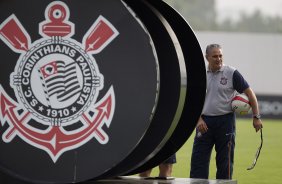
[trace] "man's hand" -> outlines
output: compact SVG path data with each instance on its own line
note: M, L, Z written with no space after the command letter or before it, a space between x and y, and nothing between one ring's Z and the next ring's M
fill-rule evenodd
M261 119L253 118L253 126L255 129L257 133L261 128L263 128L262 122Z
M204 133L208 131L208 128L206 124L202 118L203 117L200 117L197 124L197 127L196 127L199 132L203 134Z

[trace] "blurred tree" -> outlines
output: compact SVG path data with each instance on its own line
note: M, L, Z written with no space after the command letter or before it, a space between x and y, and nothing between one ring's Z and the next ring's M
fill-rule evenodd
M264 16L261 11L257 10L252 14L251 15L247 15L243 13L242 12L241 17L238 22L235 23L233 29L234 31L247 32L262 32L275 33L273 32L280 33L278 32L282 33L281 25L282 21L282 19L277 17L273 18L272 17ZM222 27L224 26L219 26Z
M163 0L176 9L189 23L194 30L205 31L205 30L216 31L221 31L244 32L255 32L278 33L282 33L282 18L277 16L278 17L271 17L264 15L261 11L257 10L252 14L248 15L242 11L238 22L231 19L226 19L221 22L217 22L217 14L215 0Z
M216 17L215 0L167 0L163 0L166 2L176 9L189 23L192 28L196 30L212 30L216 29L217 26L216 21Z

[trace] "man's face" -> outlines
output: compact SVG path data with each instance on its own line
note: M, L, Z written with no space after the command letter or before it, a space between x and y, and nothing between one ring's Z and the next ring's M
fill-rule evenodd
M209 52L208 54L207 52L206 58L209 63L209 69L213 71L214 72L218 70L222 67L223 61L223 57L222 50L218 48L212 48Z

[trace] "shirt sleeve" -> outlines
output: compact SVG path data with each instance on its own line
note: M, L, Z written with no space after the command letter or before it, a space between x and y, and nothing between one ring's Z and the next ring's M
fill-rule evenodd
M247 82L239 72L238 70L235 70L233 74L233 86L236 91L240 93L243 93L244 90L248 88L249 88L249 84Z

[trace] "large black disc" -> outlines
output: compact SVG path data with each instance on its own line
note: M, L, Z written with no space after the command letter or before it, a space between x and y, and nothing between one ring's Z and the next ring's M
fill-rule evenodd
M134 151L151 125L152 118L157 110L156 104L159 94L159 66L154 44L144 25L138 21L121 1L113 0L88 0L72 1L30 0L1 0L0 5L0 28L1 32L0 47L1 56L0 91L1 95L0 156L0 170L12 176L27 181L37 183L74 183L98 177L118 164ZM53 84L51 78L60 77L58 84L63 90ZM175 107L167 108L168 114ZM72 77L67 71L72 71ZM171 125L167 124L166 129ZM74 81L69 82L70 78Z
M134 174L142 172L154 167L158 165L165 160L170 156L178 151L188 139L192 133L195 127L203 106L205 97L206 87L206 81L205 64L202 52L200 46L194 33L192 29L184 18L175 10L163 1L149 1L150 3L149 7L150 7L156 11L160 12L172 28L178 39L180 43L183 52L187 74L187 92L183 112L179 121L172 135L166 143L158 153L144 164L127 174Z
M127 157L115 167L96 179L106 178L115 176L122 175L142 165L159 151L172 134L176 126L181 115L184 104L184 101L186 93L186 70L181 70L181 65L184 64L183 55L177 39L171 35L172 29L159 18L143 1L129 1L125 1L136 14L136 18L139 18L141 22L143 22L151 37L156 48L160 71L160 86L158 99L156 108L149 127L138 145L128 157Z

